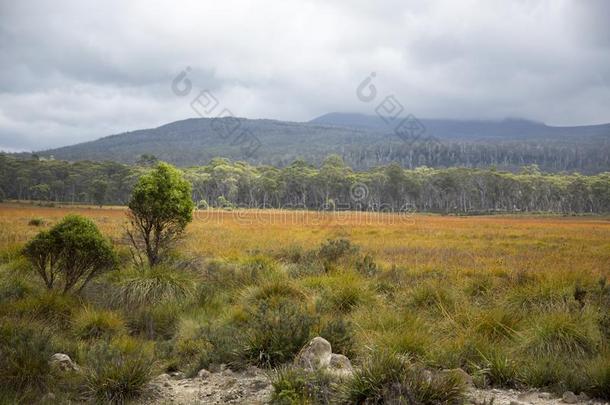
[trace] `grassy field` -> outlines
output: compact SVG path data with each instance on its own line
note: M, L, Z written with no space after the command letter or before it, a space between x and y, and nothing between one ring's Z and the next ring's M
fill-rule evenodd
M310 337L320 335L329 340L336 351L348 355L356 365L365 365L379 352L407 354L418 363L436 369L461 367L474 376L478 386L545 387L559 391L567 389L609 399L610 393L610 286L610 220L601 217L485 216L476 217L271 211L197 211L168 268L137 274L130 264L128 249L122 244L127 212L121 208L48 208L26 205L0 204L0 259L1 263L0 312L5 337L21 327L36 345L34 325L50 335L48 351L68 353L81 364L94 370L98 353L111 353L152 365L151 373L178 369L190 374L222 362L237 368L252 364L272 368L287 363ZM112 238L121 258L121 268L95 282L78 297L58 297L47 294L18 252L22 245L41 230L57 222L69 212L91 217L103 233ZM19 395L44 388L50 380L42 366L39 380L12 375ZM86 385L90 395L107 396L92 376ZM82 394L70 384L63 388L67 396ZM138 300L125 291L141 291ZM119 372L100 369L90 375Z

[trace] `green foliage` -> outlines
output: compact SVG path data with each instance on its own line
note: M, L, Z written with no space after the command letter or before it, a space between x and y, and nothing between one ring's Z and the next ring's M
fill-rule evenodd
M353 245L348 239L340 238L338 239L329 239L321 245L318 252L318 256L325 266L327 270L341 259L348 257L358 252L358 247Z
M388 403L407 404L411 403L434 404L448 404L458 402L462 399L465 388L465 382L458 373L434 373L427 370L421 365L410 361L406 358L389 352L372 353L366 361L342 387L342 395L345 403L358 403L377 404Z
M61 292L66 293L72 290L81 291L94 277L115 267L117 259L111 245L102 235L95 224L89 219L75 215L68 215L60 222L47 231L43 231L25 245L24 254L28 259L44 282L48 289L53 289L57 287L58 283L62 283Z
M190 183L185 180L181 172L167 163L159 163L154 170L140 177L133 191L129 202L131 229L127 232L138 255L140 265L144 263L139 253L144 253L150 266L154 266L160 262L172 244L183 232L186 226L192 219L194 204L191 197L192 191Z
M28 225L32 226L36 226L36 227L44 225L45 221L41 218L32 218L28 223Z
M592 319L584 314L572 314L564 312L556 312L543 315L535 319L530 327L522 334L522 351L530 355L542 358L552 356L566 356L573 358L586 356L595 352L601 342L599 330Z
M85 375L86 387L89 396L97 402L120 404L135 398L141 394L144 387L151 380L154 364L152 346L125 336L111 341L100 340L90 347L83 356L86 361Z
M292 360L309 339L316 320L302 304L288 299L285 299L272 303L265 301L248 310L248 317L246 333L246 350L248 358L252 363L264 366L275 366Z
M323 371L309 372L303 370L303 369L285 366L281 366L274 370L271 378L272 380L273 391L270 403L279 405L310 404L330 404L336 390L331 377Z
M2 392L6 389L21 393L27 389L42 390L47 386L50 378L50 369L48 361L53 352L51 344L50 334L44 326L28 321L21 321L4 318L0 324L0 381L2 381Z
M117 313L106 310L98 310L87 307L75 315L73 322L73 330L75 335L80 339L87 339L110 338L122 334L125 330L125 324L123 320Z
M174 303L187 300L193 296L195 287L195 280L193 276L187 272L183 271L178 271L166 266L156 266L131 269L123 273L117 281L117 287L115 291L115 301L121 305L133 309L167 303Z

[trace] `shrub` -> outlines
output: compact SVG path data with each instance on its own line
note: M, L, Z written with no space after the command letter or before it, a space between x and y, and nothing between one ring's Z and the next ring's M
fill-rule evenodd
M320 331L319 335L323 337L330 342L334 353L342 354L350 358L355 354L354 350L355 344L355 336L353 323L341 317L337 318L333 317L325 323Z
M456 373L432 373L419 364L410 362L407 358L388 352L372 353L366 361L342 387L342 398L347 403L365 403L369 404L398 403L446 404L460 402L463 396L465 388L465 383L462 376Z
M123 403L138 396L151 378L154 365L151 346L131 338L124 337L108 342L102 339L89 348L88 352L84 356L86 360L85 377L87 391L90 397L98 402Z
M328 270L341 259L352 255L358 252L358 247L353 245L348 239L339 238L341 239L329 239L321 245L318 251L318 257L324 264L326 270Z
M63 220L48 231L41 232L25 246L24 253L39 274L48 289L53 289L60 279L63 284L62 291L66 293L72 289L82 290L89 281L104 271L111 269L116 265L116 257L109 242L102 236L97 227L91 220L77 215L68 215Z
M123 306L134 309L146 306L153 306L162 303L172 303L187 300L193 296L195 285L193 277L186 272L182 272L171 269L164 266L156 266L133 269L123 274L118 282L118 287L114 298L116 302Z
M371 277L375 275L379 272L379 268L374 259L370 254L366 254L361 261L356 263L356 268L359 273L365 275L363 276Z
M334 392L334 388L332 378L325 371L308 372L303 369L283 366L276 369L271 376L272 381L273 391L271 399L271 404L327 404L331 403Z
M169 339L173 337L177 329L179 318L179 308L178 304L169 303L165 304L160 304L149 307L141 307L131 311L127 319L128 326L131 332L140 335L149 339Z
M248 357L251 362L262 366L275 366L292 360L293 358L308 341L313 327L317 323L315 319L302 304L285 299L275 303L263 302L250 310L247 326L246 337L247 344L246 351Z
M48 361L53 352L49 333L47 329L38 324L25 321L10 320L5 318L0 325L0 380L5 389L21 392L27 389L41 390L46 387L50 377L50 369Z
M591 384L589 388L589 393L597 397L602 398L607 400L610 399L610 353L606 352L588 364L586 374Z
M541 316L533 320L529 329L525 331L522 337L522 352L538 357L561 356L581 357L594 353L600 344L601 338L599 331L594 322L585 314L574 315L569 313L557 312Z
M181 236L186 226L192 219L194 204L191 197L191 185L184 178L181 172L167 163L160 163L153 171L140 177L133 190L131 198L128 204L130 210L129 215L131 227L127 232L134 249L134 257L139 265L144 265L142 254L146 257L148 265L152 267L160 262L176 240Z
M44 225L45 221L41 218L32 218L28 223L29 226L36 226L36 227Z
M76 336L81 339L86 339L107 338L116 336L125 331L125 325L123 320L119 315L114 312L105 310L97 310L89 308L84 308L75 317L73 323L73 330Z
M20 316L29 316L39 320L57 323L64 325L69 322L76 306L77 302L74 298L52 291L45 291L38 295L30 295L18 301L15 301L10 307L13 313Z

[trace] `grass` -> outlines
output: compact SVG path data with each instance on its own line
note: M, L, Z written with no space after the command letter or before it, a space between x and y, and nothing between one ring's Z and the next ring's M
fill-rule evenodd
M365 221L358 214L290 213L283 211L199 211L170 261L154 269L131 268L123 243L124 209L55 208L4 204L0 208L0 328L6 341L23 341L10 347L13 366L1 366L2 377L14 382L2 394L9 398L38 397L54 378L44 364L50 352L61 351L78 360L85 374L88 398L94 401L127 401L139 395L149 377L167 370L181 370L192 376L202 368L213 368L223 363L238 369L252 364L276 369L274 399L277 403L354 402L404 401L409 395L423 403L451 402L460 398L462 385L456 376L436 371L461 367L475 377L475 384L487 387L531 387L582 392L608 399L610 319L610 221L602 217L485 216L465 217L414 215L404 222L389 215ZM124 257L119 271L101 277L79 295L48 294L21 256L20 248L42 228L53 225L69 212L91 217L103 233L111 238ZM334 352L346 354L360 371L354 379L335 384L324 375L304 374L287 366L306 341L317 334L331 341ZM29 225L31 218L41 219L42 226ZM82 392L78 389L67 396L78 399Z

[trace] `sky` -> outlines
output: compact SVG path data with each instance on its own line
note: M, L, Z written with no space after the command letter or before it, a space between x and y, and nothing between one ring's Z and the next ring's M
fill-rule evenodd
M39 150L82 142L117 133L162 125L177 120L220 112L241 117L307 121L330 111L374 114L375 103L361 101L356 88L374 72L372 83L380 96L394 96L408 112L422 118L488 119L525 118L553 125L574 125L610 123L610 0L432 0L428 1L398 0L221 0L146 1L90 0L0 0L0 151ZM215 100L206 105L201 93Z

